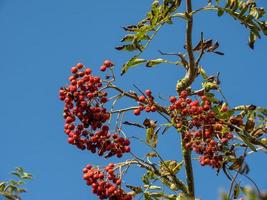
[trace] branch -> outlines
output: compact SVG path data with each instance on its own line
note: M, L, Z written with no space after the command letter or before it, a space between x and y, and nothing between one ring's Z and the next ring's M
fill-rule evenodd
M195 199L194 188L194 180L192 164L191 151L186 149L185 144L183 138L184 133L181 134L182 147L182 151L185 164L186 176L188 188L188 192L187 193L191 198Z
M186 0L186 4L187 10L186 14L187 18L186 37L186 47L189 61L188 68L188 69L184 78L178 81L176 88L177 92L179 93L183 90L190 86L193 82L197 75L197 71L195 65L195 60L192 45L192 35L193 21L193 17L191 13L192 11L192 7L191 0Z
M164 179L169 182L173 182L175 180L170 179L170 177L166 176L162 176L160 172L155 166L155 165L149 163L142 160L143 159L137 158L135 155L135 159L131 160L128 160L122 163L117 164L115 168L114 169L135 164L140 166L140 167L152 172L159 177L163 179ZM183 183L183 182L176 178L175 183L176 184L180 187L178 188L185 193L187 193L187 191L186 187Z
M135 94L128 92L125 91L120 88L119 88L113 84L110 84L106 87L111 88L116 90L125 96L129 97L130 98L136 100L134 101L138 101L138 96ZM162 106L161 106L155 102L155 104L154 104L156 107L158 112L165 113L163 114L169 115L168 110Z

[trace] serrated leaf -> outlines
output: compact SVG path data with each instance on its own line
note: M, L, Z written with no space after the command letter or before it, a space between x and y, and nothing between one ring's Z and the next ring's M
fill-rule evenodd
M134 56L134 57L130 59L127 63L124 64L121 71L121 75L122 75L127 72L129 68L139 65L147 61L144 59L139 58L136 56Z
M147 67L152 67L159 64L166 62L168 62L166 60L159 58L154 60L149 60L146 64Z

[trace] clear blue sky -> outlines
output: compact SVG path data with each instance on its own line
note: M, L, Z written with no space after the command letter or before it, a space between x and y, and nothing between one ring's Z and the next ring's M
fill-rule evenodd
M0 166L0 179L7 179L9 172L17 166L22 166L34 175L34 180L26 186L30 191L23 196L25 200L90 200L97 199L91 195L90 190L82 179L81 169L88 163L94 163L102 165L109 162L98 158L88 152L82 152L67 144L65 135L63 131L63 120L61 116L63 105L58 99L58 88L67 82L70 67L78 62L82 62L98 73L98 69L104 59L111 58L117 65L116 72L129 56L125 53L117 52L114 48L124 34L121 26L135 23L144 16L152 1L134 0L107 0L101 1L79 0L0 0L0 85L1 90L0 101L1 108L0 117L1 133L0 148L1 155ZM267 107L266 77L267 73L266 59L267 53L267 39L263 38L256 44L254 52L247 47L248 31L237 22L228 17L218 18L215 13L200 14L195 22L194 33L194 42L198 39L202 30L205 36L219 41L225 56L211 55L203 59L202 64L209 73L221 72L222 87L225 94L232 106L240 104L254 104ZM152 69L141 67L131 70L124 76L119 78L118 83L127 89L133 89L131 83L135 83L143 89L150 88L157 94L167 97L175 94L174 86L177 79L183 75L181 68L167 65L162 65ZM158 57L157 50L172 52L183 47L184 31L184 23L179 20L176 25L165 27L150 47L146 57ZM217 177L215 172L208 168L200 168L197 162L195 166L197 195L206 200L216 200L221 188L227 188L226 179L222 176ZM266 154L253 155L249 160L251 167L251 177L259 184L260 188L267 189L267 159ZM161 137L160 148L172 153L163 154L165 158L170 159L178 158L179 152L175 133L171 132L165 137ZM127 179L135 185L139 180L131 173ZM137 131L129 130L129 135L143 135ZM267 2L259 1L261 5L267 8ZM131 120L136 119L129 114Z

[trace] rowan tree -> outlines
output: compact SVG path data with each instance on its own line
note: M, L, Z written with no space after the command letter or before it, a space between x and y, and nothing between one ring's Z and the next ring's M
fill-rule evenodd
M145 89L135 86L129 91L116 84L116 80L123 77L119 77L114 72L116 59L108 59L99 64L99 74L84 64L79 63L71 67L67 85L59 89L59 97L65 104L63 114L65 120L64 131L67 136L67 142L81 150L99 155L105 165L97 166L92 163L87 164L82 171L85 182L99 199L118 199L122 200L141 199L195 199L200 198L195 192L195 184L192 163L194 159L198 160L200 166L213 168L215 173L223 173L229 180L230 190L222 195L222 199L236 199L243 195L250 199L266 199L266 195L262 194L255 185L256 190L251 190L240 184L237 177L242 176L248 177L249 169L246 159L259 151L267 149L267 109L254 105L242 105L231 107L223 94L220 85L219 74L207 74L205 70L204 57L212 54L220 56L224 55L214 38L208 39L203 32L199 32L199 39L196 44L193 40L194 19L199 13L211 11L217 12L218 16L228 15L241 24L249 33L248 47L253 49L256 40L267 34L267 23L264 19L264 9L258 6L254 0L229 0L203 1L203 6L193 10L194 0L166 0L162 1L154 0L144 19L133 25L128 25L123 28L127 35L121 39L122 44L115 49L128 52L134 55L121 67L121 75L130 72L134 66L153 68L161 64L179 66L185 71L184 77L178 80L176 85L168 86L173 88L173 93L166 97L158 97L151 89ZM184 48L172 53L159 51L160 57L145 59L143 55L162 27L174 25L176 21L183 21L186 25L184 32L185 37ZM176 146L172 148L178 151L178 145L183 159L174 158L166 161L156 147L168 132L176 132L180 137ZM129 168L135 165L142 169L144 175L136 178L140 179L140 185L130 185L124 180ZM131 141L137 141L148 148L148 152L141 152L137 149L131 149ZM127 131L129 127L145 133L143 137ZM136 116L136 121L127 120L129 113ZM119 158L120 162L115 163L107 161L115 157ZM182 168L185 173L185 180L181 179ZM194 84L197 78L201 80L201 84ZM149 118L143 119L144 112Z

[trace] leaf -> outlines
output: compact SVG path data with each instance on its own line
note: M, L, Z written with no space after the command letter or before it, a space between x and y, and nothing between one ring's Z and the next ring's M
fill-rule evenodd
M257 107L256 110L256 111L261 113L265 116L267 117L267 109L261 107Z
M121 39L121 42L129 42L133 41L133 40L135 36L134 34L129 34L125 36L123 36L125 37Z
M199 67L198 69L198 73L200 73L200 75L201 75L203 79L207 79L208 77L205 71L202 67Z
M151 190L159 190L162 188L160 186L152 185L144 185L144 188Z
M134 51L139 50L138 46L133 44L126 44L128 45L124 45L115 47L115 49L119 50L120 51Z
M139 56L134 56L134 57L130 59L127 63L124 64L121 71L121 75L122 75L127 72L129 68L139 65L147 61L145 59L141 59L137 57Z
M124 121L123 124L126 125L135 126L141 128L146 128L144 126L138 123L131 122L127 121Z
M126 185L126 187L135 192L135 194L138 194L143 192L142 188L140 187L138 187L130 185Z
M246 138L246 136L239 134L239 135L242 140L252 151L257 152L257 150L253 144L249 141L250 140Z
M166 60L159 58L157 59L148 61L146 64L147 67L152 67L159 64L166 62L168 62Z
M224 9L220 8L218 8L218 16L221 17L224 13Z
M165 176L173 174L173 175L177 174L182 167L183 163L184 163L183 161L179 162L179 163L174 160L166 160L168 161L161 162L160 165L160 171L163 177L164 176Z
M146 131L146 143L151 144L151 142L154 132L154 127L149 127L151 128L147 128Z
M239 170L241 167L243 163L244 159L242 156L234 160L233 164L228 168L231 170Z
M255 42L257 39L258 38L256 34L251 31L250 34L249 39L249 43L248 44L251 49L254 49L254 46Z
M233 190L234 194L234 199L238 198L238 197L240 193L240 185L238 184L237 183L234 187L234 192Z
M5 186L6 188L6 183L4 182L0 182L0 191L4 191Z
M147 152L146 157L150 158L155 157L157 157L157 154L154 152L149 152L151 153L148 153Z

